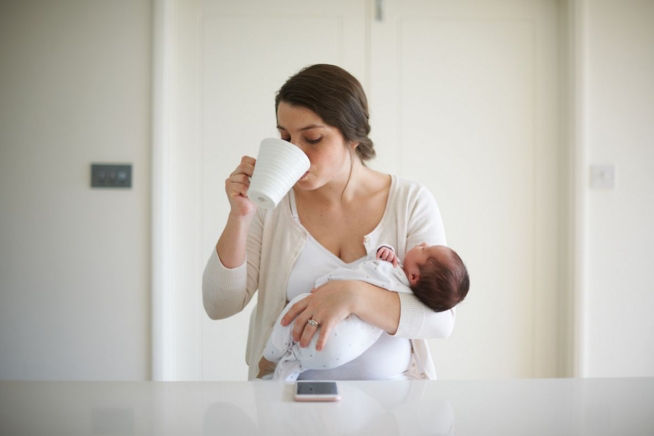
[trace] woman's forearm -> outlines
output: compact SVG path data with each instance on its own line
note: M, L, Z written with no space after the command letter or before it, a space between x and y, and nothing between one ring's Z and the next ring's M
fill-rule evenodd
M352 312L365 321L382 329L392 335L397 331L400 319L401 310L399 297L397 292L387 290L373 285L366 282L353 282L355 287L355 294L354 305Z
M222 264L227 268L235 268L243 264L246 258L246 247L249 227L253 217L235 217L230 214L224 229L217 243L216 248L218 256Z

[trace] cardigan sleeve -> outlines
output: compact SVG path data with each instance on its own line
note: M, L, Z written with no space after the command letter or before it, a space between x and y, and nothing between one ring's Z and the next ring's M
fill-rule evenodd
M242 265L234 268L224 267L214 247L204 270L202 286L204 308L209 317L213 319L223 319L241 311L248 303L254 294L258 286L259 268L264 217L262 212L258 211L250 226L246 244L246 259Z
M405 198L406 247L407 251L419 243L425 242L430 245L446 245L446 241L444 227L438 206L431 192L425 187L417 184L417 188L408 191ZM413 339L442 338L450 336L454 328L455 314L454 309L436 313L417 299L414 294L399 294L400 302L400 320L395 336L404 337Z
M449 337L452 333L454 327L455 315L455 309L451 309L443 312L435 312L426 306L421 302L412 294L403 294L399 294L401 308L400 313L400 321L395 336L413 339L444 338Z
M407 195L405 211L406 229L406 251L423 242L429 245L447 245L443 221L437 203L432 194L426 187L419 185L417 189L410 190Z

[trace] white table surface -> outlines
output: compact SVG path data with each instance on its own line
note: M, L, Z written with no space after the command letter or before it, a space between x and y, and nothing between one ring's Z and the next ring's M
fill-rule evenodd
M338 382L342 397L339 403L297 403L292 400L292 385L268 381L244 382L46 382L0 381L0 435L251 435L255 434L312 436L344 434L355 435L635 435L654 436L654 378L626 378L622 379L546 379L487 381Z

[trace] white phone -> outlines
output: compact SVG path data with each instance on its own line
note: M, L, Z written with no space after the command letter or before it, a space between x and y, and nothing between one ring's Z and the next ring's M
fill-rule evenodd
M338 392L338 388L336 382L324 381L297 381L296 384L295 401L339 401L341 398Z

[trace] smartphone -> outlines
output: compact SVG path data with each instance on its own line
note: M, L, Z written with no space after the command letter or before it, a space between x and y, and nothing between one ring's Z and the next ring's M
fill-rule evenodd
M335 382L325 381L297 381L296 384L295 401L324 401L328 402L338 401L342 398L339 396L337 384Z

